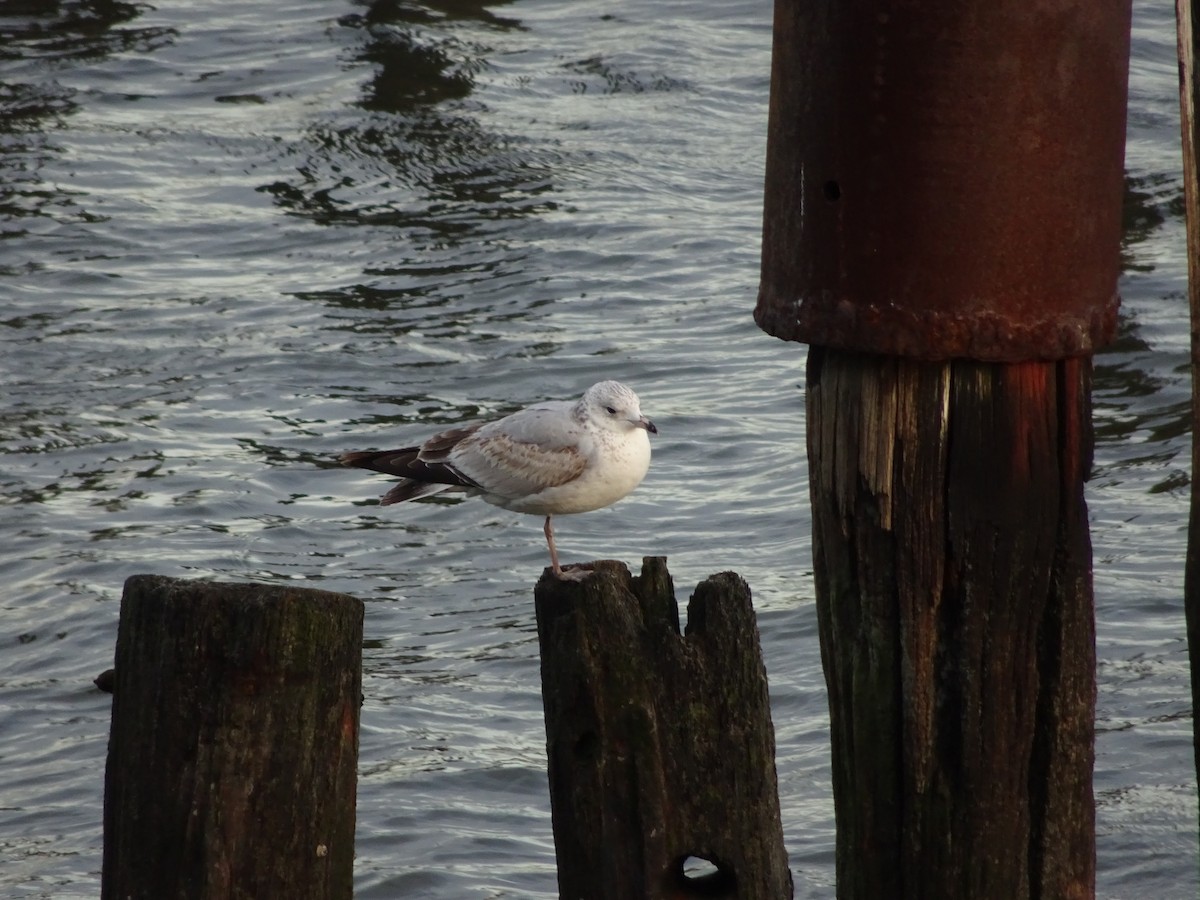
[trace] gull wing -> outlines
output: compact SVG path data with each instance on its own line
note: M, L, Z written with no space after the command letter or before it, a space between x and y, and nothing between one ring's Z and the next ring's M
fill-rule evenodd
M448 464L484 492L511 499L526 497L567 483L579 477L588 466L590 445L578 424L561 408L548 404L541 407L533 407L483 427L444 452Z
M402 478L380 501L383 506L446 491L483 493L510 500L524 498L579 478L586 468L593 448L590 436L573 414L573 404L562 402L546 402L520 411L497 421L438 432L418 446L385 451L358 451L341 455L341 463Z

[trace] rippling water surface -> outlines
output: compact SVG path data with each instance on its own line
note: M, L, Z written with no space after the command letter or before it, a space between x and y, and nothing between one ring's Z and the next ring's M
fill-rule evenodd
M833 896L833 826L826 705L813 606L803 430L803 348L765 337L750 320L757 283L771 13L769 2L472 3L62 2L0 5L0 529L0 759L0 896L91 898L99 893L102 784L110 702L90 681L111 663L122 581L130 574L295 582L356 594L367 602L356 897L556 897L531 589L547 559L539 522L476 503L375 507L386 480L330 466L336 452L416 438L432 427L508 411L533 399L570 397L602 377L630 381L660 430L647 482L617 507L560 521L559 546L567 558L668 556L680 595L713 570L736 569L753 587L772 687L784 824L799 898ZM1172 4L1137 3L1128 154L1125 304L1119 340L1096 360L1097 472L1089 491L1095 549L1100 689L1096 776L1101 897L1195 896L1197 817L1181 596L1188 479L1188 336Z

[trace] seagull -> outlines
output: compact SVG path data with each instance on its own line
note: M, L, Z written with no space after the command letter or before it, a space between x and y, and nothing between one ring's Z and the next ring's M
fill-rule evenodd
M572 567L567 572L560 566L552 526L552 516L597 510L617 502L640 484L648 470L651 454L649 434L658 434L655 425L641 413L639 399L630 387L615 381L603 381L590 386L578 401L549 401L534 405L497 420L458 427L437 433L418 445L395 450L347 452L339 457L341 464L402 477L380 500L380 505L389 505L444 492L463 492L510 511L542 516L554 575L563 581L586 578L587 567Z

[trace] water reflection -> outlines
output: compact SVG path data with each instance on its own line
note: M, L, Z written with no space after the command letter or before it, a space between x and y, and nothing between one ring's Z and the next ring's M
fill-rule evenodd
M57 2L44 0L7 0L0 8L0 60L33 59L43 58L56 65L66 61L91 61L114 53L149 50L174 31L166 28L123 28L118 26L135 20L143 10L139 4L106 0L82 0Z
M51 138L81 106L78 91L62 83L72 66L91 65L109 55L126 52L147 52L172 37L171 29L125 27L142 13L139 5L109 0L84 0L80 2L15 2L0 4L0 61L6 62L6 75L0 82L0 220L4 239L23 237L42 227L30 220L44 219L56 222L87 222L92 218L83 206L83 193L43 182L42 173L50 159L62 151ZM19 277L44 265L32 252L23 259L0 256L0 277Z
M282 207L325 224L381 226L402 229L424 244L442 248L479 238L489 221L517 218L554 208L546 194L552 193L553 157L518 136L498 134L485 126L465 101L474 89L476 74L485 68L492 48L454 35L452 23L469 18L501 31L520 27L476 3L404 4L387 0L368 5L364 13L341 17L339 26L359 33L360 47L352 53L353 64L369 66L373 72L363 87L358 116L345 109L335 119L317 122L310 128L308 145L296 167L300 178L264 186Z
M470 98L496 50L484 38L523 30L520 23L478 3L408 4L388 1L364 5L363 12L341 17L337 23L354 41L344 54L350 71L362 70L365 76L357 102L309 122L302 141L287 156L296 174L259 187L282 209L323 226L371 229L373 238L394 244L394 253L367 260L353 279L292 293L294 297L335 310L324 325L329 331L349 333L362 352L381 352L408 368L461 364L498 351L534 355L552 351L556 344L539 334L521 333L521 322L555 299L539 291L536 240L522 240L522 223L534 223L558 209L556 179L572 162L555 144L524 135L497 131L495 118ZM360 393L357 399L373 404L381 398Z
M574 93L581 94L593 92L606 94L639 93L659 91L684 91L691 87L687 82L661 72L646 73L628 69L615 60L599 56L594 56L564 64L564 70L577 78L572 79L571 88Z
M345 27L363 26L371 37L357 59L375 65L377 70L368 85L361 105L364 109L399 114L411 113L420 107L451 100L460 100L469 95L474 86L473 77L479 63L451 38L441 38L435 41L422 42L415 29L385 26L398 24L399 17L389 22L380 22L376 16L371 16L361 21L345 16L338 22ZM478 53L481 48L471 48Z
M1162 365L1161 348L1146 334L1147 324L1127 303L1122 310L1115 339L1095 357L1094 378L1096 420L1094 433L1098 444L1117 445L1136 439L1170 445L1188 434L1191 424L1190 402L1179 394L1185 389L1186 373L1177 373ZM1184 215L1182 189L1176 174L1159 172L1137 175L1126 172L1123 209L1122 264L1126 291L1136 283L1132 280L1149 276L1163 266L1161 233L1168 225L1181 228ZM1165 306L1181 299L1171 294L1152 298L1154 305ZM1167 461L1180 451L1176 445L1160 449ZM1173 472L1169 477L1172 485L1178 476ZM1165 261L1173 264L1179 261L1168 256Z
M1145 242L1171 218L1182 221L1184 217L1184 200L1182 187L1174 173L1152 173L1136 176L1127 171L1124 180L1122 251L1122 272L1152 272L1155 267L1150 261L1138 257L1138 246Z
M419 3L413 3L408 0L355 0L353 5L367 8L360 18L369 24L404 24L416 26L431 26L444 23L469 22L498 29L521 28L519 20L498 16L493 12L495 8L508 5L513 0L497 0L493 3L482 0L425 0Z

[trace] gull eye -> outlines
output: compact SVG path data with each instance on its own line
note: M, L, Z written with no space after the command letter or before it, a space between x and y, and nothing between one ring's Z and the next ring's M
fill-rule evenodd
M607 412L611 415L617 415L617 410L610 406L606 406L605 408Z

